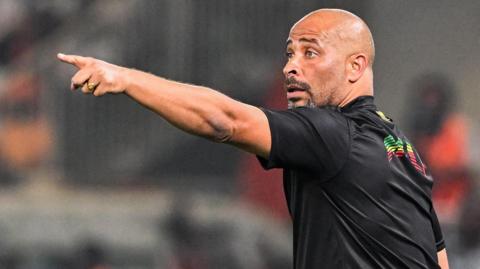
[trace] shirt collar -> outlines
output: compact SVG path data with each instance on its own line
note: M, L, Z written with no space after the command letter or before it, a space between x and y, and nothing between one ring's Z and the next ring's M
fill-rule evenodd
M340 107L339 110L343 112L348 112L353 110L364 109L369 109L376 110L376 107L374 103L374 97L372 96L359 96L343 107Z

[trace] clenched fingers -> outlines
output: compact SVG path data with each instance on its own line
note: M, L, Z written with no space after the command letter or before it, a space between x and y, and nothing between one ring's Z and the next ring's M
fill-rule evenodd
M99 85L98 85L93 93L93 95L98 97L101 96L105 95L107 92L107 90L105 86L101 84Z
M80 87L84 88L83 87L90 78L92 75L92 71L88 69L81 69L72 77L71 82L71 89L73 90L78 88Z
M89 79L86 84L88 89L89 93L93 93L93 95L98 96L99 88L102 82L102 77L97 73L93 73Z

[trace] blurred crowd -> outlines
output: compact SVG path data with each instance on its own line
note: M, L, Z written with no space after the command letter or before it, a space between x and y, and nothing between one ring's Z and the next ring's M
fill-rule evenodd
M434 179L433 198L434 205L446 239L449 253L452 257L452 268L474 268L480 264L480 239L476 231L480 225L480 208L476 207L479 197L479 180L478 167L474 164L479 158L478 134L476 130L475 121L457 109L458 99L455 82L443 74L436 72L432 72L419 75L411 84L410 96L408 96L409 104L405 112L409 135L422 157Z
M234 5L227 1L213 1L208 5L197 4L192 1L129 1L129 5L119 5L113 1L68 1L0 0L0 168L0 268L10 269L41 268L76 268L81 269L138 268L195 269L212 268L291 269L291 245L288 214L284 202L280 171L264 172L253 157L181 134L124 98L104 98L96 103L89 100L74 98L66 91L71 70L56 66L54 62L55 49L69 49L81 53L91 53L151 72L227 89L233 85L238 91L226 92L234 97L256 105L278 108L285 107L280 77L271 70L280 70L283 42L276 47L258 44L261 38L284 39L289 23L283 29L269 31L287 18L297 18L318 5L306 3L295 8L266 1L264 10L268 16L251 7L252 1ZM477 230L480 226L479 181L475 163L479 159L480 148L477 142L476 119L462 113L454 79L438 72L421 73L410 85L403 125L434 178L433 200L442 226L453 268L478 268L480 261L480 239ZM247 18L262 18L265 24L256 28L249 24L234 36L239 23L250 23L229 15L240 11ZM94 46L85 46L80 41L100 33L105 36ZM217 42L224 50L223 56L210 47ZM360 15L365 8L358 4L351 4ZM166 21L181 30L173 31ZM95 204L103 207L89 211ZM104 21L93 19L105 15ZM115 20L121 14L121 23Z
M113 10L118 4L113 1L33 1L1 0L0 5L0 159L0 231L0 268L11 269L71 268L76 269L141 268L190 269L195 268L291 268L291 239L285 207L276 212L263 203L257 208L249 192L254 189L241 183L246 179L241 171L244 157L226 155L231 149L220 150L218 154L226 156L218 161L205 160L204 152L216 153L209 144L183 136L181 141L166 126L158 125L159 119L121 100L101 100L104 119L78 116L92 112L92 103L74 100L67 91L69 70L56 67L54 56L57 48L89 53L141 68L159 70L173 76L187 69L186 65L163 70L148 54L159 54L155 37L129 43L136 27L145 27L145 33L159 31L155 24L162 21L162 17L146 21L134 14L143 13L152 14L160 9L188 8L188 2L174 4L136 1ZM112 27L119 27L111 38L105 38L92 48L86 48L69 40L109 32ZM277 192L271 204L283 203L280 181L276 179ZM129 11L133 13L125 16L123 26L110 19ZM184 76L198 81L211 79L192 73ZM86 17L92 25L78 27L74 21L82 21ZM107 136L112 143L92 144L92 137L104 141ZM124 119L113 116L119 108L126 111ZM178 43L172 43L165 48L173 55L172 49L179 50ZM252 87L252 79L238 85ZM199 44L197 50L204 49L209 43ZM92 162L91 157L101 161L102 166ZM66 37L72 28L76 33ZM245 76L255 77L246 71ZM122 30L132 34L121 34Z
M56 30L61 21L62 5L49 5L34 1L0 1L0 78L3 85L0 94L0 183L7 185L18 183L28 172L44 164L43 160L47 159L52 152L52 127L41 108L42 81L33 67L31 54L33 45ZM16 66L17 61L22 63Z

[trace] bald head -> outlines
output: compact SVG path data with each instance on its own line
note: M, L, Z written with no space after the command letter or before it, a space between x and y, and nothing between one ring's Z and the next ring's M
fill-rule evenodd
M301 36L306 34L318 36L321 42L330 44L344 53L348 56L353 54L360 53L364 54L367 58L370 67L374 64L375 52L373 39L369 28L363 20L354 14L344 10L336 9L319 9L308 14L298 21L290 30L290 37Z
M372 67L375 55L373 41L371 33L365 22L355 15L347 11L336 9L321 9L310 13L297 22L291 29L287 43L286 54L288 60L283 71L286 78L285 86L290 107L331 105L336 106L344 106L359 96L373 95L373 72Z

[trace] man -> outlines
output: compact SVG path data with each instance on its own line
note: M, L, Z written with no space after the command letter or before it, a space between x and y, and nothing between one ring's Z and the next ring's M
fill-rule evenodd
M373 76L374 46L370 31L362 20L349 12L333 9L320 9L307 15L292 27L287 42L287 63L284 69L286 93L290 109L281 112L258 108L238 102L212 89L175 82L136 70L124 68L91 58L61 54L57 57L62 61L76 66L79 70L72 78L72 89L80 86L83 92L99 96L109 93L125 93L136 101L155 112L180 129L219 142L228 143L257 155L265 168L284 167L284 185L288 204L294 225L294 267L300 269L325 268L441 268L449 268L442 236L431 201L432 180L411 144L390 120L375 108L373 101Z

